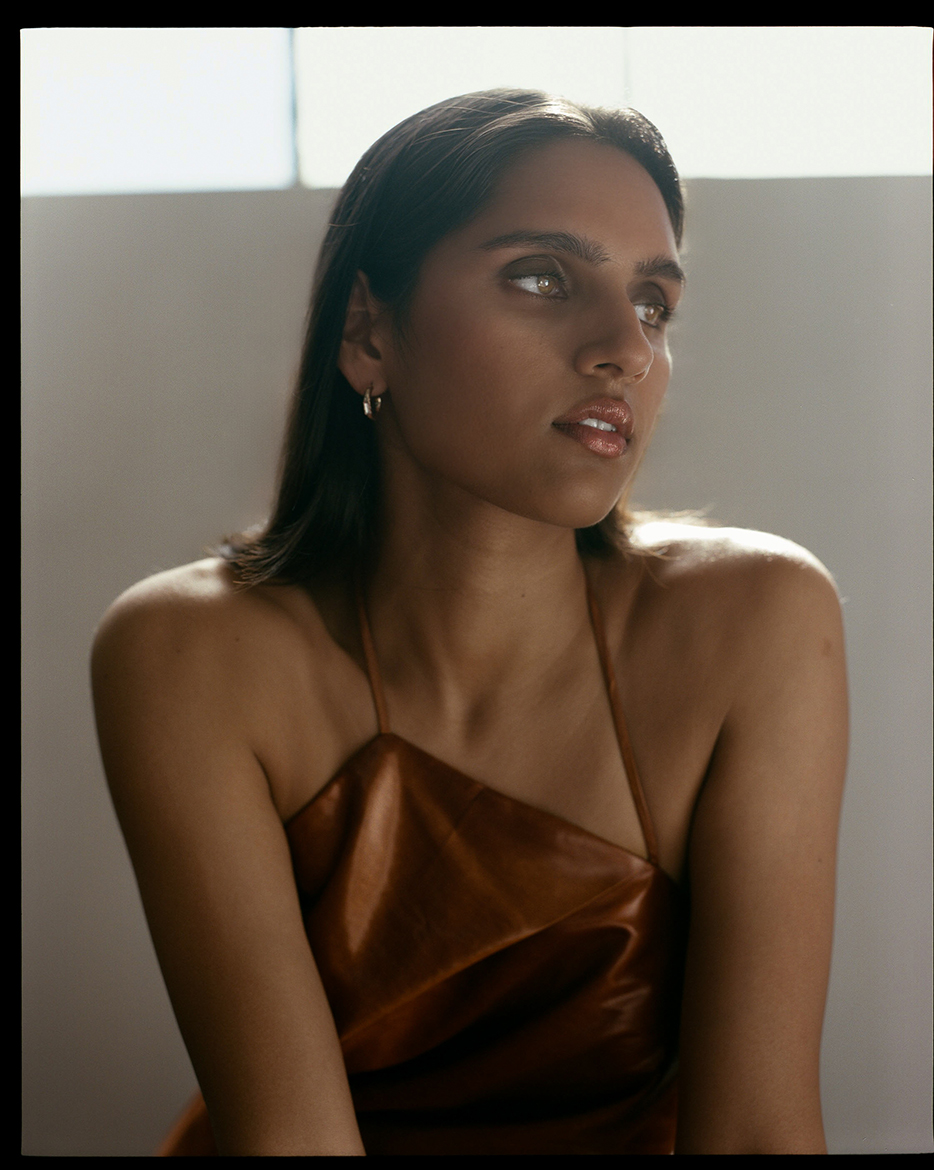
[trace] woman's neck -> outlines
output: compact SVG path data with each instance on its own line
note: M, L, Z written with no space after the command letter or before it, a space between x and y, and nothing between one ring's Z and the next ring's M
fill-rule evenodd
M367 606L384 676L406 688L427 682L445 705L472 707L524 680L538 677L567 658L580 638L590 639L584 572L576 547L574 531L513 515L476 499L425 499L420 506L384 511L381 545L366 584Z

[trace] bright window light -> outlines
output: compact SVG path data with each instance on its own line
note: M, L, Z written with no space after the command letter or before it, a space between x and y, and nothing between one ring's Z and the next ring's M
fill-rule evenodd
M684 177L726 178L920 174L931 173L931 28L918 26L472 27L387 26L298 29L290 52L290 30L278 28L42 28L22 30L22 186L25 194L261 189L292 185L297 152L302 182L313 187L340 187L363 150L396 122L434 102L463 92L502 86L542 89L593 105L633 105L658 124ZM293 66L297 120L293 118Z
M417 27L315 28L295 30L300 176L309 186L340 186L371 141L403 118L436 101L464 92L500 86L539 88L593 105L633 105L658 124L684 177L743 178L931 173L931 28L894 26L674 27Z
M362 153L382 134L404 118L436 102L466 92L499 87L541 89L589 104L616 106L624 103L624 29L604 27L412 27L297 28L295 36L298 141L301 181L316 188L341 186Z
M782 27L639 27L627 31L628 101L658 125L682 174L687 177L742 178L924 174L931 172L931 28L876 26Z
M24 193L37 194L252 189L286 186L294 181L290 31L280 28L39 28L22 30L22 173Z

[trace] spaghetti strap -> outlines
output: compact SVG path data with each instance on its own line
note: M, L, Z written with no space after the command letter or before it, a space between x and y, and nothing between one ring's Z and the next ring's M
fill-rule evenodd
M621 755L651 864L658 866L657 840L637 769L620 700L615 676L609 654L601 613L588 577L586 583L589 611ZM356 583L356 594L360 631L369 682L374 702L380 735L390 733L390 724L376 654L366 610L362 582L358 579Z
M375 706L380 734L386 734L390 732L389 720L374 646L367 616L362 583L358 576L356 583L356 593L360 631L366 663L368 678Z
M658 867L657 840L642 787L624 716L609 652L601 613L588 576L586 580L588 604L598 652L603 672L621 754L633 799L642 829L649 861Z

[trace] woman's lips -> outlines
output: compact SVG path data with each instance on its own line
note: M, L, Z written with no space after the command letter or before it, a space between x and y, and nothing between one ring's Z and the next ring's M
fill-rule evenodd
M609 458L620 457L628 448L633 429L632 411L626 402L618 399L603 398L584 404L558 419L551 425L562 433L575 440L595 454Z

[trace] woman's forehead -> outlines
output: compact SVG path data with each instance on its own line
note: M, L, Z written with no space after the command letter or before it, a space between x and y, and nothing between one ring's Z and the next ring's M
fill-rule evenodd
M580 139L566 139L526 150L503 174L493 194L475 218L453 235L482 247L503 238L565 231L587 239L611 253L625 241L627 248L640 246L649 254L678 254L674 233L665 200L651 176L633 157L614 146Z

